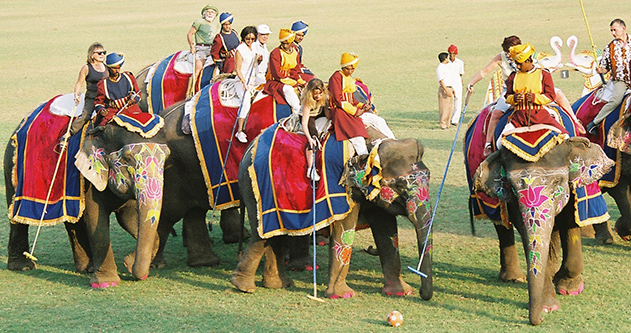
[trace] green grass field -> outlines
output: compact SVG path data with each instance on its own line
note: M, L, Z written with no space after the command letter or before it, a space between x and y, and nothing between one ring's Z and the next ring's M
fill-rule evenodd
M179 237L171 239L165 254L170 266L152 272L148 280L137 283L122 267L122 258L135 247L132 238L113 223L113 245L123 283L104 291L90 289L87 275L74 274L72 258L63 226L44 228L35 253L39 260L39 270L24 272L6 271L8 228L0 228L0 331L314 331L386 331L385 316L393 309L404 314L404 325L397 330L416 331L577 331L621 331L631 324L629 246L618 238L615 245L599 247L593 239L584 239L585 291L581 296L560 298L561 310L548 315L540 328L528 327L527 285L498 283L499 257L493 227L486 221L476 222L477 236L471 236L466 202L468 196L459 138L436 216L434 252L435 266L435 292L432 301L423 301L417 296L393 299L380 294L383 279L378 259L361 251L372 242L369 230L358 233L348 283L359 293L357 298L316 303L306 297L312 290L310 273L290 272L297 285L289 290L267 290L260 287L255 294L243 294L234 290L228 280L236 266L236 245L223 245L218 226L212 235L223 264L215 268L188 268L185 263L186 254ZM547 41L555 34L565 40L574 33L579 39L578 51L591 48L578 1L431 0L357 1L287 1L214 1L221 11L230 11L235 15L234 29L266 22L275 32L301 18L311 25L304 43L304 62L319 76L327 79L338 66L340 53L347 51L359 53L361 61L354 76L362 78L374 93L376 105L399 137L418 137L426 147L424 159L432 172L431 195L435 199L456 130L440 131L438 123L435 70L438 53L455 43L465 64L464 84L499 51L504 36L516 34L540 51L553 52ZM21 118L54 95L71 92L90 43L100 40L109 52L125 52L127 60L123 68L133 72L173 52L187 48L185 34L205 3L192 1L27 1L3 0L0 10L0 137L5 143ZM595 44L601 49L612 39L607 26L612 19L629 12L623 1L584 1ZM400 219L400 242L403 265L417 265L415 235L408 220ZM576 71L567 80L554 73L555 84L573 101L579 98L583 79ZM464 119L467 123L481 108L486 80L477 85ZM323 268L318 274L319 290L322 295L326 278L326 250L320 246L317 253ZM405 270L404 279L416 288L421 284L418 276ZM620 215L608 196L613 222ZM268 42L271 50L278 42L274 33ZM568 61L569 47L563 46L564 62ZM7 210L3 205L0 210L7 224Z

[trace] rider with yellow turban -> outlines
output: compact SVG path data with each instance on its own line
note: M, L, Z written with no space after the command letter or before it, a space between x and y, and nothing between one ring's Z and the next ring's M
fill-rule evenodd
M554 101L556 97L554 84L550 73L535 66L532 57L535 51L534 47L530 44L512 46L509 50L510 57L515 61L518 71L511 74L508 78L506 82L507 89L506 94L506 102L514 107L514 111L511 117L511 123L516 127L529 127L536 124L548 125L558 129L562 133L567 133L564 127L557 122L543 106Z
M280 45L270 53L268 68L268 79L264 87L264 93L272 96L276 102L283 104L284 100L292 109L293 113L299 114L301 109L299 99L293 87L303 87L312 77L299 72L301 65L297 50L292 46L295 36L291 30L287 29L280 29L279 36Z
M364 123L360 117L364 112L368 111L373 107L368 103L364 104L355 100L353 94L356 90L355 79L351 76L357 67L359 58L356 54L347 52L342 54L340 63L341 69L337 71L330 77L328 86L329 90L330 117L331 117L333 128L337 140L349 140L353 145L358 155L368 154L365 141L368 136Z

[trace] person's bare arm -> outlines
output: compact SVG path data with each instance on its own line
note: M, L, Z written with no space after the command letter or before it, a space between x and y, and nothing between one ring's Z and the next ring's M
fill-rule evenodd
M467 90L470 92L474 91L473 90L473 86L487 75L500 66L501 62L501 53L495 56L488 64L475 74L471 80L469 82L467 86Z
M187 40L189 45L190 51L193 55L195 52L195 44L193 38L194 35L197 31L197 29L193 26L192 25L187 34Z
M78 78L74 88L74 96L75 104L78 104L82 87L86 81L86 78L89 71L88 66L86 63L80 70Z

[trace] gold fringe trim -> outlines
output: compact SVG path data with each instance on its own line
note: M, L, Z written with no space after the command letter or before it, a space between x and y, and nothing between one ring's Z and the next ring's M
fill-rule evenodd
M157 115L154 115L155 118L156 116L159 120L158 124L148 132L144 132L141 128L137 127L123 121L118 117L113 118L116 123L120 126L128 130L128 131L137 133L144 138L151 138L156 135L159 131L164 125L164 121L163 118Z
M581 227L608 221L610 218L610 216L608 212L601 216L589 218L583 221L580 220L580 218L578 208L578 202L579 202L578 198L576 194L576 189L572 186L572 191L574 195L574 208L575 222Z
M501 140L503 147L504 147L526 161L531 162L536 162L544 155L557 145L569 137L567 134L560 134L543 145L539 150L534 156L524 152L521 148L508 141L504 135Z

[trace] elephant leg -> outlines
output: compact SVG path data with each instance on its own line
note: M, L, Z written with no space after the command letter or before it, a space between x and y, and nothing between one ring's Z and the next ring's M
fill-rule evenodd
M550 238L548 257L545 270L543 294L543 312L551 312L559 309L560 305L556 297L556 292L553 280L558 267L558 258L561 247L560 234L559 230L554 230L551 235ZM578 238L580 241L580 231L577 227L578 234Z
M624 240L631 240L631 200L630 185L621 179L619 184L615 187L608 190L607 192L615 201L621 216L617 220L615 224L615 230L620 237Z
M184 217L183 222L183 227L186 231L187 243L187 265L193 267L205 266L212 267L218 265L220 262L220 258L215 254L211 248L211 240L206 228L206 224L205 219L207 211L206 209L198 208L191 208Z
M26 271L36 269L37 267L36 263L23 255L24 252L29 252L28 230L29 226L25 224L18 224L10 223L10 231L8 247L8 256L7 267L9 270L22 271Z
M571 228L564 230L560 229L560 241L563 251L563 258L561 267L554 277L554 282L558 291L562 295L578 295L583 291L584 285L582 275L583 267L582 247L581 243L580 230L578 227Z
M105 209L107 200L100 193L96 193L96 190L92 185L86 193L86 207L84 213L84 219L86 222L86 228L92 251L93 257L94 272L90 280L90 285L94 288L105 288L116 285L120 282L120 278L117 272L117 267L115 262L110 240L110 229L109 216L110 212Z
M225 244L229 244L238 243L240 239L241 235L241 225L239 212L237 207L226 209L221 211L220 222L220 226L222 230L222 239ZM243 241L249 238L250 234L248 230L244 229Z
M514 228L508 228L502 225L495 224L495 229L499 239L500 257L500 262L501 266L499 274L499 280L503 282L526 282L526 277L519 265L519 261L515 241Z
M354 239L355 232L355 228L359 212L359 204L357 204L348 215L345 219L334 222L331 226L331 236L329 244L329 283L325 295L330 298L349 298L355 296L355 291L346 284L346 278L349 269L350 259L352 252L352 243Z
M261 259L266 249L266 240L261 239L258 235L258 233L254 233L250 239L250 241L241 258L235 270L231 279L231 283L239 290L244 292L251 293L256 289L255 280L255 274Z
M167 266L167 261L164 255L164 250L168 241L169 235L173 233L173 228L174 222L166 219L164 215L162 215L158 228L158 232L159 242L158 249L156 255L152 261L151 268L163 268ZM181 236L184 237L184 235Z
M294 285L293 280L288 277L286 273L286 269L284 264L285 250L285 243L289 237L285 236L283 237L276 237L268 241L270 246L267 246L265 250L265 261L263 277L263 283L264 287L272 289L277 289L290 287Z
M91 260L92 256L85 223L83 219L75 223L64 223L69 238L76 270L81 273L90 273L94 271L93 264Z
M137 240L139 231L138 228L138 211L134 202L130 200L124 206L119 209L115 211L115 215L118 222L121 227L133 237ZM123 261L124 265L131 274L132 268L136 258L136 252L135 250L130 253L126 255Z
M372 206L366 210L363 215L367 220L370 226L376 246L377 246L385 282L382 292L389 296L404 296L413 294L413 288L402 279L401 270L401 264L398 243L398 232L396 218L397 217L376 206Z
M287 242L288 246L288 250L289 258L287 266L288 270L299 271L304 271L305 269L311 271L313 270L312 263L312 257L310 256L309 249L311 242L312 237L309 235L304 236L300 236L290 237Z

